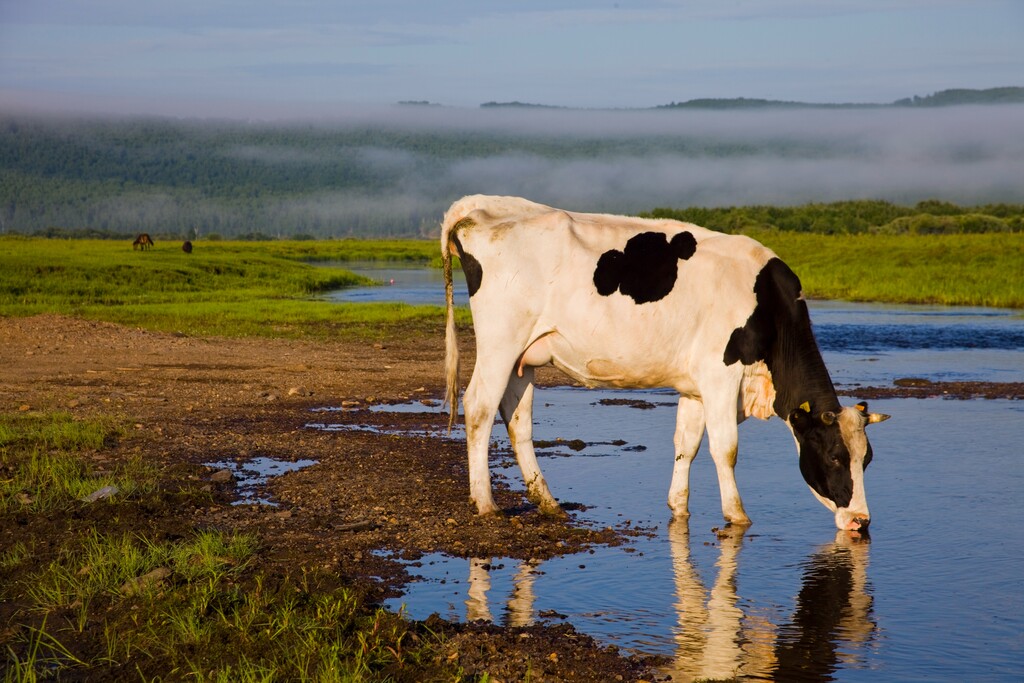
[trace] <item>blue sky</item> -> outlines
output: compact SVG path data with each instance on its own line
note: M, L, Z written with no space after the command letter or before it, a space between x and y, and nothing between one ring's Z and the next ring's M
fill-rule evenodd
M330 115L352 105L384 105L410 99L471 108L488 101L518 101L592 108L644 107L702 97L747 97L824 102L884 102L949 88L1024 85L1024 3L1020 0L723 0L657 1L524 0L498 3L485 0L300 0L276 2L265 0L0 0L0 107L264 118Z

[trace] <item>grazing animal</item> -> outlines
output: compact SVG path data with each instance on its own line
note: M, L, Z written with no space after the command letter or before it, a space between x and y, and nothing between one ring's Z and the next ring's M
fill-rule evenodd
M751 415L766 420L774 413L789 425L798 447L800 472L816 497L834 513L838 528L866 530L870 519L863 474L873 455L864 428L889 416L869 413L866 403L842 408L813 336L808 311L797 276L770 250L746 236L723 234L679 221L567 212L518 198L476 195L454 202L444 217L441 238L446 294L446 376L451 425L455 420L458 397L458 350L453 310L452 257L458 254L467 280L476 339L476 363L463 399L469 460L470 494L480 514L495 513L486 452L496 411L503 417L531 500L547 513L562 514L538 466L532 440L533 368L550 364L587 387L649 388L670 387L680 393L674 439L675 463L667 501L676 518L688 517L689 468L706 430L717 471L724 519L736 525L750 524L734 479L739 423Z
M187 240L182 244L182 249L184 252L189 254L192 253L193 247L191 241Z
M133 250L137 250L139 249L146 250L155 245L152 239L147 233L140 233L133 243Z

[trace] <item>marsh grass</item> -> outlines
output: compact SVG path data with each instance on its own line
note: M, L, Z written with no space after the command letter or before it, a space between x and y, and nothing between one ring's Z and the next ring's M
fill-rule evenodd
M0 414L0 465L5 474L0 480L0 512L42 512L64 508L105 487L116 487L119 498L147 492L154 477L154 466L135 459L120 463L108 470L95 470L81 454L96 451L115 442L125 431L116 420L107 417L76 419L66 412L37 413Z
M316 261L387 260L428 262L438 259L437 246L433 242L405 241L251 242L199 242L192 254L185 254L177 244L159 244L149 251L133 251L124 243L96 240L58 240L0 237L0 315L63 314L197 336L258 336L322 339L344 337L374 339L436 327L444 315L440 307L422 307L399 304L350 304L317 300L318 295L346 286L371 285L372 281L339 268L312 266ZM462 311L459 318L468 323L468 312Z
M0 414L0 449L10 448L18 445L29 445L40 448L58 450L97 450L122 433L122 428L109 418L76 419L68 412L33 413L26 412L14 414Z
M776 252L799 275L806 295L817 298L886 302L1024 308L1024 233L1002 233L935 235L892 235L880 234L828 235L758 230L749 234Z
M287 579L268 582L264 576L247 570L258 549L254 537L210 531L180 542L153 543L139 536L92 534L78 546L70 547L29 582L26 591L34 610L44 613L42 626L23 631L21 648L8 648L6 681L33 680L30 672L127 667L134 663L143 671L158 669L185 678L206 681L250 681L273 680L315 681L412 680L423 667L436 668L438 638L415 630L403 616L380 609L368 610L357 596L344 588L324 588L321 577L305 573L297 582ZM103 633L93 659L72 652L69 635ZM132 592L123 587L159 568L168 569L167 577ZM76 605L64 628L46 627L46 618ZM456 680L459 674L452 670L441 679Z

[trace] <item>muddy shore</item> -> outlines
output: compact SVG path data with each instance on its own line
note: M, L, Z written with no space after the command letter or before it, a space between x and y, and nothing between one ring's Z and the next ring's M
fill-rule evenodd
M139 457L157 465L164 480L200 481L214 493L210 506L181 512L169 507L152 510L152 520L122 520L120 524L152 527L245 529L260 538L260 563L283 573L308 568L330 573L377 601L399 594L409 576L402 562L436 550L462 557L505 556L540 559L584 550L591 545L629 543L631 530L589 527L570 515L564 520L541 516L525 499L515 469L496 469L497 501L507 513L497 518L478 518L470 505L463 443L431 437L446 429L441 415L377 413L367 409L374 404L438 398L443 394L442 329L383 344L252 339L191 338L51 315L0 319L1 411L66 411L78 416L113 415L129 426L127 435L94 456L99 463ZM519 628L445 623L433 617L429 629L447 635L452 654L468 673L489 671L493 680L519 680L529 670L534 681L655 680L656 658L628 657L557 622ZM899 397L1024 398L1024 384L934 383L913 378L895 378L893 385L845 390L865 399ZM261 456L286 461L314 460L316 464L272 479L262 493L277 505L232 505L239 495L237 480L215 481L212 475ZM383 430L319 430L307 425L328 420L316 408L343 407L329 421L417 430L423 436L394 436ZM27 530L14 516L0 521L0 548L9 545ZM62 533L70 522L52 518L29 533ZM471 333L462 335L464 383L472 363ZM543 371L540 381L559 384L559 373ZM109 524L113 521L92 518L77 524Z

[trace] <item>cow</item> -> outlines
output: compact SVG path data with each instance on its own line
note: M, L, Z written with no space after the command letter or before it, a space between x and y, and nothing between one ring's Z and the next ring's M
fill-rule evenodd
M146 250L155 245L152 239L147 233L140 233L133 243L133 250L137 250L139 249Z
M498 513L491 490L487 448L496 411L502 416L526 486L527 497L546 514L563 514L540 470L531 439L535 368L551 364L585 387L672 388L680 395L673 443L675 459L667 502L675 518L688 518L689 470L706 430L718 477L724 520L740 527L750 524L735 481L739 423L751 416L767 420L774 414L786 422L796 440L800 472L816 498L833 512L837 528L866 531L870 521L863 474L873 455L864 427L889 417L869 412L866 402L842 408L815 340L799 279L774 253L750 237L721 233L679 221L563 211L521 198L474 195L457 200L444 215L440 237L446 296L446 403L450 406L449 427L455 422L459 392L459 355L453 308L452 261L458 255L467 281L476 341L476 364L463 398L471 497L480 515Z
M192 241L187 240L183 242L182 247L183 252L187 254L191 254L193 249Z

